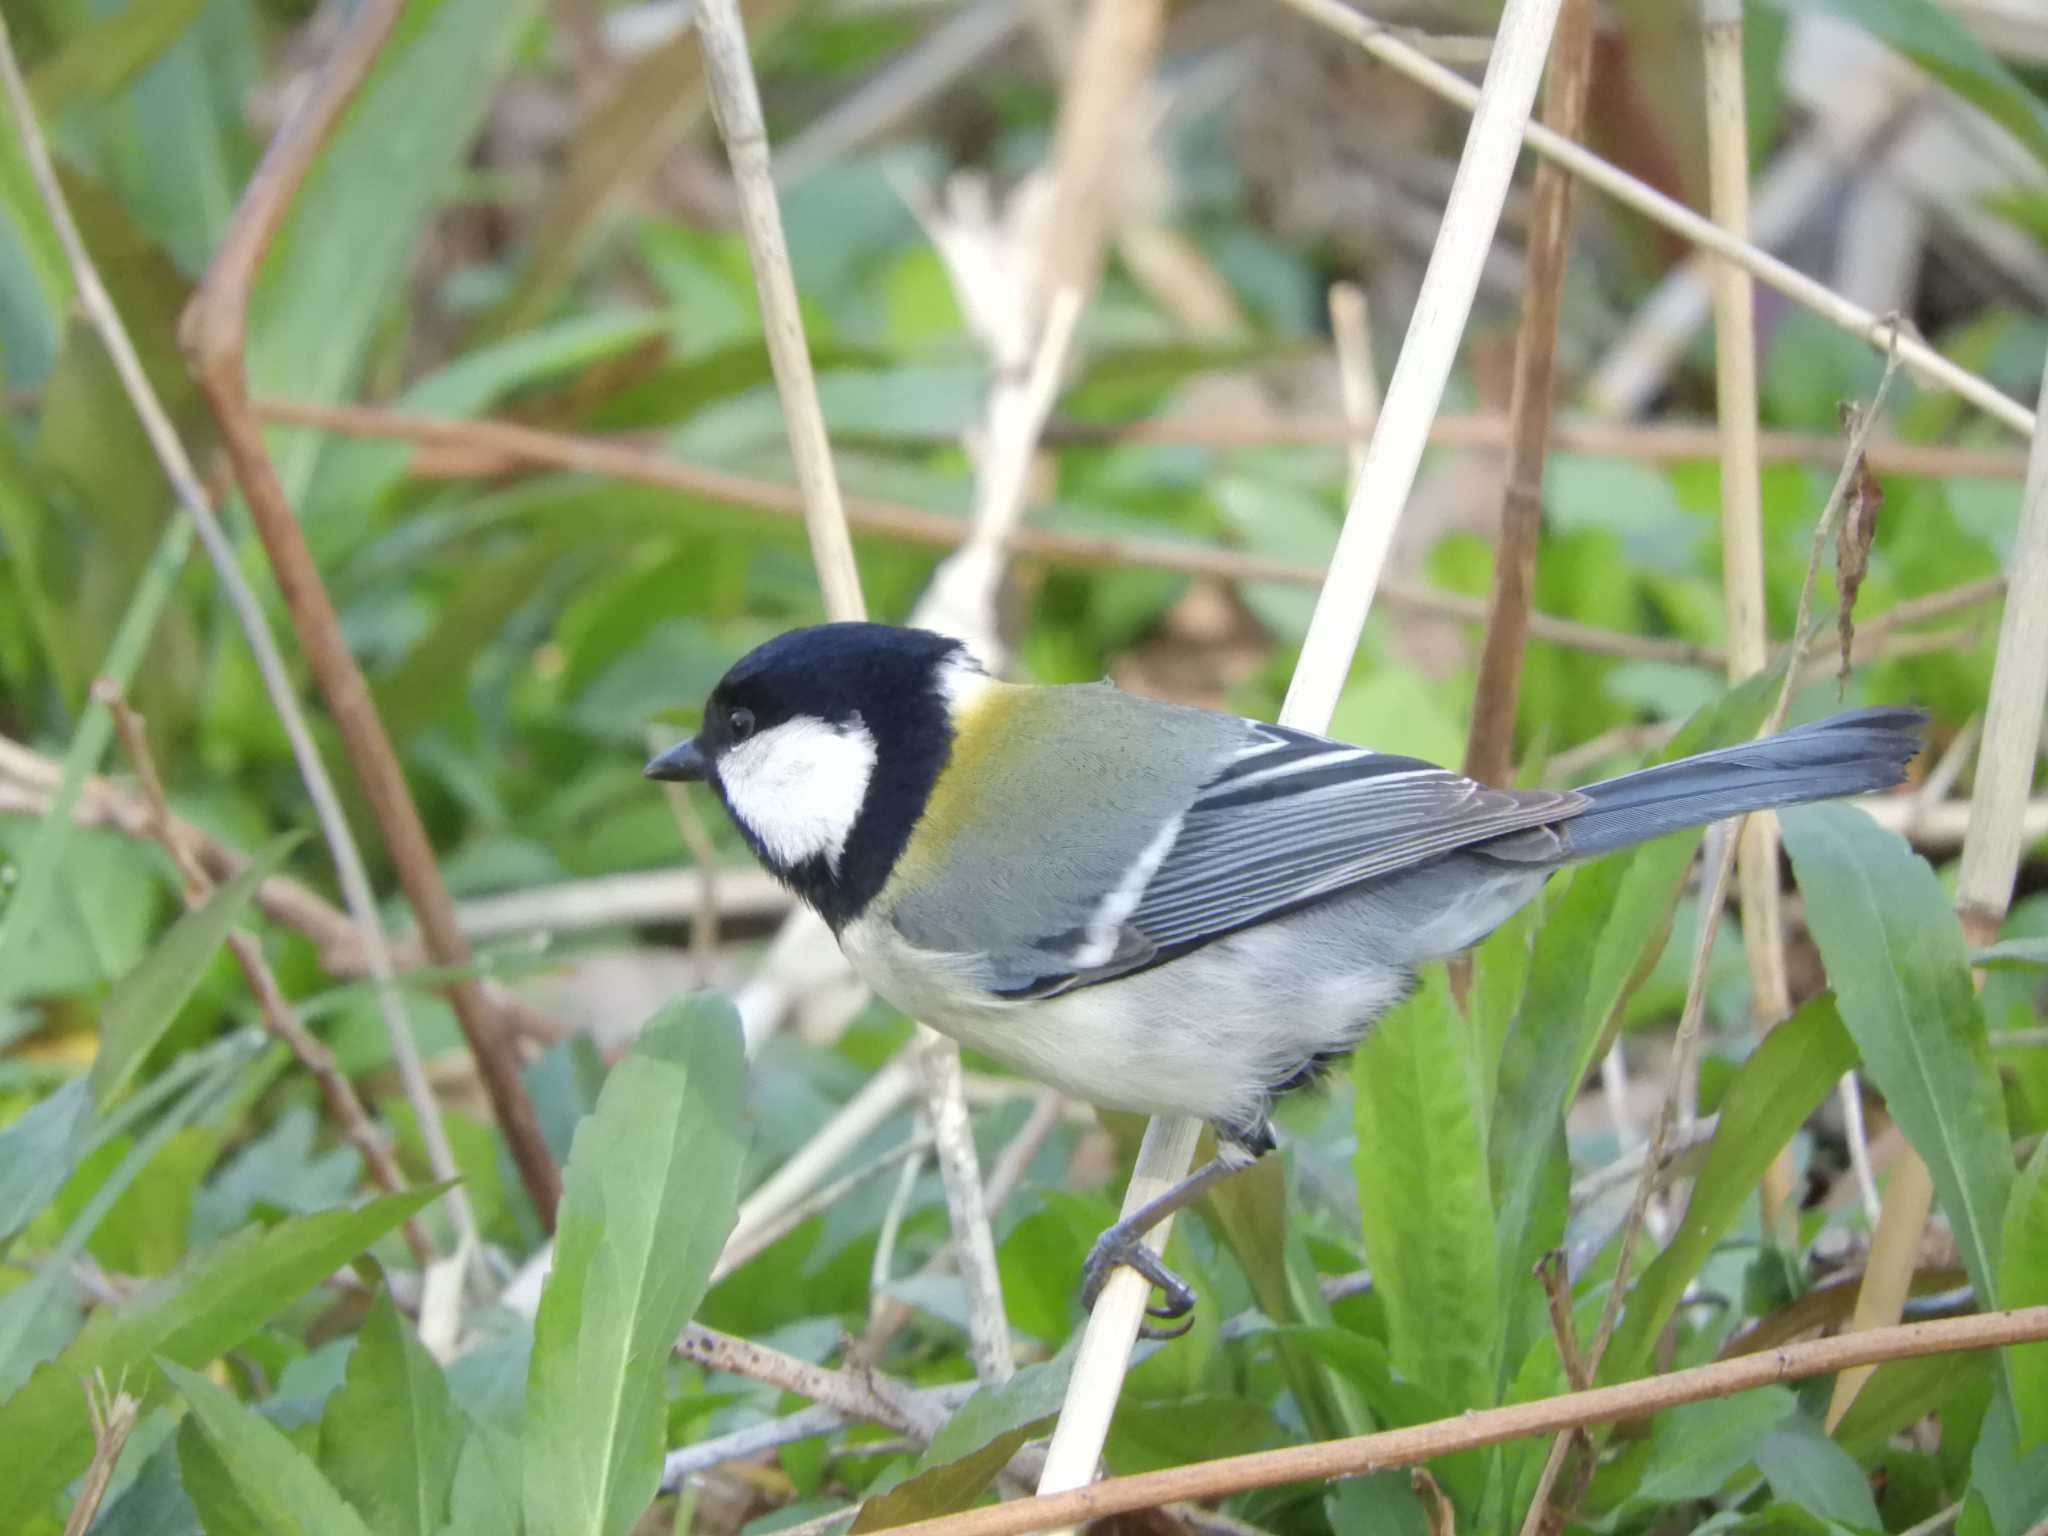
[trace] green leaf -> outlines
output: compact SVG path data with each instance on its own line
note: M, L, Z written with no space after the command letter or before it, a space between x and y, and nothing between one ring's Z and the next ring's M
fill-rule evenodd
M1961 20L1930 0L1775 0L1780 6L1827 10L1848 19L1900 53L2011 132L2044 161L2048 163L2048 114L2026 86L1982 44Z
M1200 1209L1239 1262L1251 1286L1255 1303L1268 1320L1278 1325L1330 1323L1330 1311L1319 1290L1314 1266L1306 1251L1299 1223L1289 1224L1285 1166L1279 1159L1266 1157L1223 1182L1204 1199ZM1302 1416L1317 1439L1365 1432L1371 1426L1358 1396L1291 1339L1281 1343L1281 1360Z
M465 1427L438 1365L417 1340L408 1336L387 1291L380 1294L363 1325L350 1357L344 1384L327 1402L320 1424L320 1467L379 1536L436 1536L447 1515Z
M440 1536L518 1536L523 1527L519 1503L520 1468L518 1440L513 1435L486 1425L478 1425L461 1448L449 1499L450 1516Z
M0 1246L55 1198L85 1152L92 1108L85 1078L80 1076L38 1101L0 1132Z
M1655 1342L1687 1288L1738 1216L1777 1153L1856 1060L1856 1050L1829 997L1821 995L1769 1033L1738 1070L1723 1099L1717 1128L1683 1217L1666 1247L1639 1277L1599 1373L1603 1383L1627 1380L1643 1373Z
M0 1530L17 1530L28 1516L42 1509L90 1460L92 1436L78 1382L102 1369L112 1380L126 1375L128 1390L148 1403L162 1395L156 1359L197 1367L240 1344L282 1310L439 1195L436 1187L381 1198L356 1209L332 1211L241 1234L210 1250L182 1274L150 1287L121 1309L102 1309L68 1347L0 1407L0 1442L9 1448L11 1476L0 1480Z
M9 384L18 387L40 387L56 357L75 288L68 260L27 163L14 113L0 113L0 219L0 356L5 359Z
M19 876L9 900L0 910L0 1007L22 996L20 979L29 969L19 957L48 920L52 896L74 829L74 811L88 775L97 768L112 737L111 716L106 706L94 700L88 705L65 753L60 779L21 864ZM133 679L191 548L194 532L190 518L180 513L169 522L123 616L99 673L124 690Z
M1841 1017L1858 1045L1867 1077L1879 1088L1902 1132L1925 1160L1982 1306L1997 1307L2002 1227L2013 1181L2013 1163L2003 1095L1990 1055L1986 1026L1975 998L1962 928L1932 869L1898 836L1847 806L1818 805L1782 813L1783 839L1807 905L1807 920L1837 994Z
M1971 1460L1970 1480L1972 1492L1983 1497L1991 1529L1998 1536L2021 1536L2036 1529L2048 1505L2048 1457L2027 1453L2022 1446L2013 1405L2002 1382L1992 1394Z
M193 1421L230 1475L239 1502L231 1518L238 1527L246 1516L254 1516L266 1531L314 1536L373 1536L368 1525L281 1430L200 1373L164 1359L160 1366L193 1408ZM199 1514L211 1533L215 1527L207 1495L214 1486L208 1479L191 1489Z
M1653 1427L1648 1462L1635 1494L1639 1499L1666 1502L1707 1497L1719 1489L1731 1476L1752 1459L1761 1440L1796 1409L1796 1399L1789 1387L1771 1386L1729 1397L1677 1407L1659 1415Z
M251 308L248 365L251 393L324 403L346 398L360 374L379 321L404 286L422 226L449 194L455 172L469 153L495 85L538 5L537 0L413 0L404 9L372 72L313 166L261 270ZM304 495L323 447L322 435L297 429L273 434L274 452L286 495L296 504Z
M90 1079L95 1104L103 1108L123 1091L201 981L208 966L263 880L275 871L301 837L295 832L272 841L240 874L217 890L203 906L185 913L144 960L114 987L100 1015L101 1046L91 1068Z
M41 114L56 114L77 94L100 98L116 93L172 46L203 9L207 0L135 0L73 33L60 52L39 67L28 82L32 97Z
M2016 1308L2048 1304L2048 1141L2042 1141L2014 1183L2004 1217L2000 1299L2003 1307ZM2048 1341L2016 1345L2005 1352L2020 1451L2030 1452L2048 1438Z
M1488 1140L1497 1215L1502 1299L1528 1293L1531 1265L1562 1236L1539 1221L1540 1198L1563 1116L1630 996L1661 950L1682 882L1703 834L1688 830L1582 867L1552 904L1538 933L1520 1008L1508 1031ZM1664 761L1732 744L1753 735L1767 716L1778 686L1775 667L1743 683L1695 715L1657 760Z
M1355 1163L1367 1263L1387 1315L1389 1351L1395 1367L1410 1378L1430 1383L1453 1411L1488 1406L1495 1400L1500 1335L1496 1234L1487 1165L1477 1024L1452 1001L1444 972L1433 967L1412 999L1385 1016L1361 1045L1354 1060L1358 1142Z
M1971 958L1973 966L1986 969L2048 968L2048 937L2036 936L2001 941L1974 953Z
M1993 1363L1993 1357L1986 1353L1927 1356L1879 1365L1835 1429L1834 1440L1861 1463L1878 1455L1894 1436L1933 1413L1939 1413L1957 1392L1983 1382Z
M12 1392L41 1361L30 1344L36 1325L46 1319L50 1293L62 1283L70 1265L116 1209L130 1202L139 1178L196 1123L201 1123L229 1101L247 1055L233 1036L219 1057L208 1051L190 1052L123 1108L119 1121L148 1108L166 1090L160 1085L184 1086L189 1062L199 1067L190 1086L131 1144L108 1135L96 1148L99 1164L90 1156L82 1163L82 1199L74 1210L67 1199L58 1209L68 1223L39 1270L26 1283L0 1297L0 1392ZM102 1122L94 1132L108 1129Z
M1804 1508L1827 1519L1873 1531L1885 1529L1866 1475L1851 1457L1825 1433L1819 1424L1803 1413L1793 1413L1771 1430L1756 1448L1756 1464L1779 1499Z
M1129 1475L1269 1449L1280 1441L1281 1431L1269 1404L1243 1396L1213 1394L1120 1402L1105 1450L1105 1460L1117 1475Z
M1061 1410L1072 1362L1072 1348L1054 1359L1019 1371L1006 1383L977 1390L941 1428L909 1476L894 1487L869 1497L849 1531L856 1535L967 1509L990 1485L1024 1443L1042 1433Z
M724 998L702 995L678 1002L655 1016L629 1057L612 1070L592 1115L579 1127L568 1163L552 1267L537 1313L523 1439L525 1516L533 1536L624 1536L655 1496L660 1472L668 1356L674 1340L698 1303L735 1217L743 1141L740 1119L746 1096L744 1051L735 1011Z

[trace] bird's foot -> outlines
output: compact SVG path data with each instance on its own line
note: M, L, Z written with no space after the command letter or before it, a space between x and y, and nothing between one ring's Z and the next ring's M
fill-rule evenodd
M1123 1265L1134 1270L1165 1296L1164 1304L1147 1308L1147 1316L1169 1323L1178 1321L1178 1326L1161 1328L1146 1324L1141 1329L1141 1336L1153 1339L1176 1339L1194 1326L1191 1314L1199 1298L1193 1288L1173 1272L1143 1240L1145 1229L1126 1221L1110 1226L1096 1241L1082 1267L1084 1309L1091 1311L1114 1269Z

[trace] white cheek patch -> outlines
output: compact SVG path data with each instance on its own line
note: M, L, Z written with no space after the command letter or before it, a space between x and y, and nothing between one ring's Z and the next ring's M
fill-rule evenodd
M858 720L837 726L807 715L789 720L724 751L717 760L716 775L734 816L752 830L773 862L789 868L821 855L834 870L860 812L877 759L874 738Z

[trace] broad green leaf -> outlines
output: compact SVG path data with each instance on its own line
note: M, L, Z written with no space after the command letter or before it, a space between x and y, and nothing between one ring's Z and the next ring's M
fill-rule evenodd
M1367 1263L1386 1313L1393 1366L1412 1379L1429 1383L1453 1410L1490 1406L1496 1397L1500 1335L1496 1235L1487 1161L1477 1025L1451 998L1443 971L1432 968L1413 998L1384 1017L1361 1045L1354 1060L1358 1140L1355 1165Z
M1538 933L1520 1008L1507 1033L1488 1143L1498 1223L1502 1299L1528 1293L1531 1265L1562 1235L1538 1224L1539 1199L1564 1113L1633 990L1658 957L1684 877L1703 834L1688 830L1582 867L1551 906ZM1776 666L1731 690L1688 722L1658 760L1665 761L1728 745L1753 735L1765 719L1778 687Z
M1635 1495L1640 1499L1667 1502L1707 1497L1720 1488L1732 1475L1753 1458L1762 1439L1796 1409L1796 1399L1789 1387L1771 1386L1729 1397L1681 1406L1657 1415L1652 1432L1649 1459Z
M1116 1475L1133 1475L1227 1456L1268 1450L1280 1442L1282 1433L1271 1405L1246 1396L1212 1393L1201 1395L1120 1402L1105 1449L1105 1462Z
M344 1384L327 1402L320 1424L320 1468L379 1536L436 1536L447 1516L465 1428L438 1365L416 1338L408 1336L386 1290L371 1308L350 1355Z
M1336 1482L1324 1499L1331 1530L1340 1533L1369 1533L1373 1536L1435 1536L1435 1529L1414 1488L1409 1470L1401 1469L1374 1472Z
M134 0L73 33L60 51L36 70L27 83L40 114L55 114L75 96L106 97L119 90L169 48L202 11L207 0Z
M85 1078L76 1078L41 1099L0 1132L0 1247L49 1203L70 1176L86 1148L92 1105Z
M1770 1033L1739 1068L1722 1101L1717 1129L1682 1219L1664 1249L1639 1277L1601 1368L1602 1381L1625 1381L1644 1372L1653 1346L1690 1283L1741 1212L1775 1156L1856 1060L1855 1047L1827 996L1814 999Z
M1874 1532L1884 1528L1868 1478L1856 1462L1809 1416L1794 1412L1773 1428L1757 1446L1755 1461L1777 1497L1825 1518Z
M254 1515L267 1531L315 1536L372 1536L371 1528L281 1430L202 1374L166 1359L160 1365L193 1409L193 1420L230 1475L239 1498L236 1523L246 1514ZM214 1529L203 1482L192 1490L202 1521Z
M1899 837L1848 806L1820 805L1790 810L1781 816L1785 845L1806 900L1807 920L1834 986L1843 1022L1859 1048L1865 1072L1882 1093L1902 1132L1925 1160L1982 1305L1998 1306L2002 1228L2014 1178L2003 1094L1991 1060L1986 1028L1973 991L1962 928L1932 869Z
M0 1443L8 1446L13 1475L0 1481L0 1530L13 1530L46 1505L89 1462L92 1438L78 1381L103 1369L111 1380L126 1375L128 1390L150 1404L161 1396L162 1382L153 1362L161 1358L196 1368L237 1346L283 1309L439 1195L440 1189L430 1187L241 1234L208 1251L183 1273L148 1288L122 1309L101 1309L73 1343L0 1407Z
M2048 968L2048 937L2037 936L2002 941L1974 953L1971 958L1973 965L1986 969Z
M146 1460L125 1489L113 1494L90 1529L92 1536L189 1536L200 1529L196 1513L179 1475L177 1435L174 1430ZM135 1452L131 1441L130 1457Z
M700 1299L735 1217L743 1143L741 1116L746 1099L744 1051L735 1012L725 999L700 994L663 1010L604 1084L597 1108L577 1132L567 1167L553 1262L537 1314L523 1438L524 1512L532 1536L624 1536L652 1502L659 1483L668 1356L674 1340Z
M2044 162L2048 162L2048 113L2034 95L1958 18L1933 0L1775 0L1780 6L1831 11L1856 24L1907 58L2011 132Z
M2008 1377L2000 1379L1987 1408L1971 1461L1970 1481L1973 1492L1983 1497L1991 1531L1997 1536L2018 1536L2035 1531L2048 1510L2048 1457L2023 1449L2013 1405L2005 1386Z
M2004 1307L2015 1308L2048 1304L2048 1141L2042 1142L2014 1183L2004 1217L2000 1301ZM2005 1352L2020 1450L2033 1453L2048 1436L2048 1341L2013 1346Z
M511 1434L481 1423L474 1428L460 1451L449 1499L449 1519L439 1536L518 1536L522 1528L519 1500L519 1441Z
M1982 1383L1994 1360L1988 1353L1914 1357L1882 1365L1872 1374L1835 1430L1833 1439L1858 1462L1866 1462L1878 1455L1896 1434L1942 1409L1959 1390Z
M369 78L313 166L260 273L251 307L248 370L253 394L323 402L346 398L361 371L380 318L404 285L423 224L450 193L452 178L468 154L494 87L537 6L537 0L415 0L406 5ZM322 448L322 437L306 429L275 434L273 450L287 498L295 504L304 496Z
M876 1531L968 1508L988 1487L1024 1443L1042 1433L1060 1411L1073 1358L1071 1348L1054 1359L1019 1371L1005 1384L980 1389L943 1425L909 1476L894 1487L867 1498L850 1532Z
M89 1078L95 1103L103 1108L123 1091L199 983L260 884L277 869L300 837L296 833L274 840L236 877L218 889L203 906L185 913L139 966L116 984L101 1013L101 1046Z
M1326 1324L1331 1321L1298 1227L1289 1223L1285 1164L1280 1158L1268 1156L1224 1181L1208 1195L1200 1207L1243 1268L1259 1310L1274 1324ZM1284 1340L1280 1355L1302 1415L1318 1439L1365 1432L1371 1426L1362 1415L1363 1405L1341 1379L1320 1368L1311 1354Z

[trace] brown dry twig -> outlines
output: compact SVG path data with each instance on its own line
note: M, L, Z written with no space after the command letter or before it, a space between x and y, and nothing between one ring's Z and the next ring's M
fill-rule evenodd
M1021 1536L1181 1500L1217 1499L1247 1490L1361 1475L1528 1437L1641 1418L1673 1407L1833 1373L1857 1365L1987 1349L2048 1339L2048 1305L1895 1327L1797 1344L1616 1385L1510 1405L1389 1431L1241 1455L1099 1482L1061 1494L984 1507L896 1528L904 1536Z
M1589 1370L1597 1371L1622 1314L1633 1257L1656 1186L1656 1173L1677 1121L1680 1096L1686 1085L1704 1018L1709 956L1725 905L1741 841L1741 821L1724 838L1706 887L1692 960L1688 988L1674 1042L1668 1084L1653 1128L1642 1172L1621 1230L1614 1277L1588 1357ZM1897 347L1893 347L1869 408L1857 422L1834 486L1817 522L1777 699L1759 737L1773 735L1782 727L1810 639L1813 594L1821 558L1862 460L1868 434L1897 370ZM1558 1524L1569 1519L1570 1501L1550 1506L1550 1495L1568 1448L1569 1436L1560 1436L1553 1443L1532 1502L1530 1518ZM1583 1484L1571 1491L1582 1495Z
M28 165L76 281L79 302L100 339L162 471L213 566L225 600L245 638L333 860L363 947L370 958L376 996L404 1088L419 1118L436 1177L453 1178L456 1166L384 953L376 904L356 841L299 702L291 676L262 607L241 568L239 554L214 511L214 492L204 483L153 386L73 216L21 77L4 23L0 21L0 71ZM470 1236L474 1224L466 1193L458 1186L448 1193L448 1209L460 1235Z
M369 969L360 931L352 918L311 887L287 875L271 875L259 884L252 903L271 921L302 935L315 946L322 966L337 977L362 977ZM61 771L59 765L4 736L0 736L0 814L46 815ZM152 840L151 808L139 797L106 778L87 778L73 814L80 826L101 826L133 838ZM217 885L233 879L249 866L248 857L173 814L169 818L172 834ZM506 1016L523 1037L550 1043L563 1037L564 1025L499 985L486 982L485 987L494 1007ZM401 970L421 968L423 957L400 950L393 956Z
M258 407L264 419L354 435L409 441L461 450L464 477L474 472L479 450L499 462L605 476L788 517L802 516L801 492L794 486L679 462L658 453L599 438L560 433L494 420L450 420L373 407L320 405L270 400ZM1314 565L1181 541L1086 534L1020 526L1006 537L1010 552L1079 566L1144 567L1239 581L1272 581L1314 587L1324 574ZM1530 614L1530 635L1547 642L1604 655L1719 667L1721 651L1678 639L1628 635L1540 613ZM970 525L962 519L907 504L854 498L843 503L849 523L868 532L941 549L958 546L970 535ZM1392 606L1463 621L1484 622L1486 601L1388 577L1380 584L1379 599Z
M674 1352L705 1367L767 1383L853 1418L876 1423L928 1440L946 1418L945 1409L918 1396L878 1371L833 1371L757 1343L694 1323L687 1325L675 1343Z
M1537 167L1508 419L1508 444L1493 578L1463 770L1467 776L1494 786L1507 784L1512 776L1515 722L1535 584L1542 509L1541 488L1553 414L1557 339L1571 231L1573 179L1547 160ZM1590 0L1567 0L1557 22L1542 111L1543 123L1568 138L1577 138L1582 130L1592 61L1593 18Z
M181 343L222 434L223 445L279 584L296 634L346 748L433 962L458 974L445 989L533 1205L545 1227L551 1231L562 1186L519 1072L515 1041L468 972L472 960L421 817L265 443L261 423L251 406L245 360L248 310L258 268L310 168L370 72L402 9L402 0L370 0L357 13L309 95L286 121L263 156L180 326Z
M125 1390L125 1380L109 1389L103 1372L97 1372L83 1387L95 1445L91 1461L64 1527L63 1536L82 1536L93 1524L129 1438L140 1419L141 1402Z
M401 1192L407 1184L386 1142L374 1128L348 1077L342 1073L331 1052L305 1028L270 968L256 938L239 928L225 940L257 1001L265 1028L285 1045L316 1082L338 1128L362 1158L366 1169L379 1186L391 1194ZM146 833L165 849L180 872L186 906L197 909L217 887L192 842L181 836L150 748L145 720L106 679L95 684L95 693L110 710L116 730L141 785L147 816ZM434 1261L435 1252L418 1218L408 1218L402 1227L409 1247L422 1267Z

